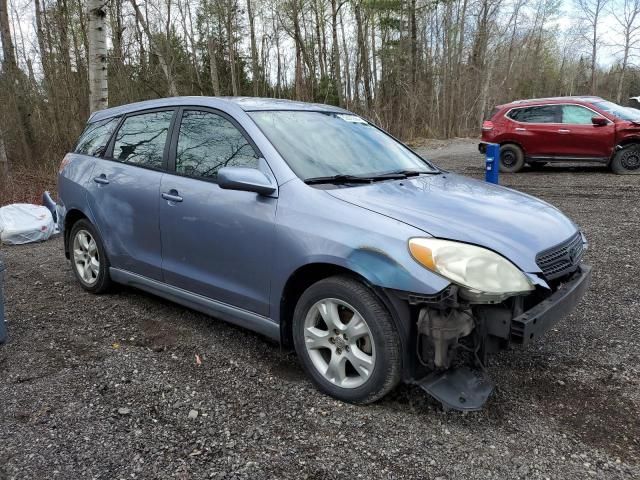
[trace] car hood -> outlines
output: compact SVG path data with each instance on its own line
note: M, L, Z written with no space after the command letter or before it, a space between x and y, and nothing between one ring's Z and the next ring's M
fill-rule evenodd
M497 252L510 260L525 272L535 273L540 271L535 262L535 255L541 251L563 242L576 233L577 226L555 207L532 196L509 189L450 173L427 175L396 181L381 182L368 185L328 190L329 194L344 201L403 222L421 230L434 237L479 245Z

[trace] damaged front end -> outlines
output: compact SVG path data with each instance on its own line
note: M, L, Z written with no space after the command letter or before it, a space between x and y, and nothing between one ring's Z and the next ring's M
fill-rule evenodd
M501 298L483 298L471 295L463 288L452 284L437 295L429 296L405 294L403 299L409 304L414 324L416 364L414 382L443 404L445 408L465 411L481 409L494 389L494 384L488 377L485 369L489 355L514 344L525 344L540 336L574 308L586 291L589 281L591 268L581 263L573 272L551 282L540 282L532 292Z

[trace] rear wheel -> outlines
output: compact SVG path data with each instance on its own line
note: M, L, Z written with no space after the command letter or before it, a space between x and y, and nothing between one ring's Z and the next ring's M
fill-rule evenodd
M640 174L640 145L633 145L622 149L616 153L611 163L611 170L617 174Z
M514 144L505 144L500 147L500 171L506 173L515 173L521 170L525 164L523 151L520 147Z
M343 401L354 403L371 403L381 398L396 386L400 379L401 363L399 336L389 312L371 290L361 283L348 277L336 276L318 282L307 289L299 300L294 313L293 332L295 349L306 372L321 391Z
M70 257L74 274L84 290L94 293L104 293L111 285L111 280L109 274L109 263L104 250L103 244L96 229L89 221L82 219L75 223L72 228L69 239L70 250Z

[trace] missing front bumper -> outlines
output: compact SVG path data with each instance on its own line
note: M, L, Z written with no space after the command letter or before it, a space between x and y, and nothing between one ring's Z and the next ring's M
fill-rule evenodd
M483 372L487 354L506 347L509 343L526 344L532 341L551 328L574 309L586 292L591 276L591 267L582 264L574 274L557 287L555 292L524 312L515 305L522 305L522 298L518 303L474 306L459 304L455 299L457 291L434 302L423 301L417 327L419 336L428 340L422 345L431 346L431 350L423 350L418 342L418 357L423 366L429 366L434 370L415 383L441 403L444 408L465 411L481 409L494 389L494 384ZM469 325L458 320L470 315L473 309L473 333L469 335ZM460 347L465 353L474 352L471 361L460 362ZM469 345L461 345L467 339L472 339ZM443 320L438 322L424 320L433 318ZM427 362L425 352L430 354Z
M520 344L527 344L540 336L552 327L573 310L584 295L589 285L592 267L585 265L581 265L579 270L566 282L561 285L558 290L537 305L512 319L511 324L511 341Z

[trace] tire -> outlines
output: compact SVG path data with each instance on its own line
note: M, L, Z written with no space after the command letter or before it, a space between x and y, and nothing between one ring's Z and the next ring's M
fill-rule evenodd
M347 276L336 276L319 281L307 289L300 298L294 312L293 325L293 338L296 351L305 371L320 391L345 402L360 404L372 403L386 395L399 383L401 372L401 358L400 339L390 314L383 304L367 286Z
M611 163L610 167L613 172L617 174L640 174L640 145L633 145L618 151L615 155Z
M500 172L507 173L515 173L521 170L525 166L524 154L521 148L514 144L505 144L500 147Z
M93 293L98 294L106 292L111 286L112 282L109 273L109 262L104 249L103 243L95 227L87 219L81 219L74 224L71 230L69 240L70 258L74 275L84 290Z
M547 163L548 162L537 161L536 162L532 162L528 165L534 170L542 170Z

